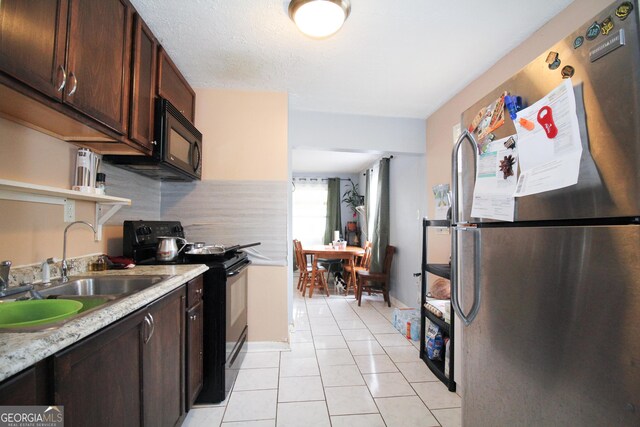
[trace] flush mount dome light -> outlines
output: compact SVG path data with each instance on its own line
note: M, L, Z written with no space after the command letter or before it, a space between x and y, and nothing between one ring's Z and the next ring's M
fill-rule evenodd
M349 0L291 0L288 9L289 15L301 32L311 37L318 38L322 38L330 36L340 29L350 13L350 4Z

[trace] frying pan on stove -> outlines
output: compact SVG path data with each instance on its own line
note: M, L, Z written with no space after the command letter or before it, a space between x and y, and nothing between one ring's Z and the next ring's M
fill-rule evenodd
M201 262L215 261L221 259L226 253L235 251L241 249L256 246L261 244L261 242L255 242L250 244L229 246L219 245L206 245L199 248L193 248L188 251L184 252L187 258L192 261Z

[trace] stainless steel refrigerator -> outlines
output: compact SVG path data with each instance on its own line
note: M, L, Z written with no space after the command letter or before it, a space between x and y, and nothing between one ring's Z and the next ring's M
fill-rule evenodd
M462 360L463 426L640 426L640 67L639 4L635 2L616 2L580 27L462 114L462 129L467 129L479 110L507 91L522 98L529 106L562 83L562 69L569 64L574 70L572 80L583 149L577 185L516 199L514 223L470 217L475 175L476 145L468 131L459 139L453 154L452 251L453 306L463 323ZM507 113L505 124L493 132L498 139L515 133L515 126ZM554 70L548 53L555 52L561 63Z

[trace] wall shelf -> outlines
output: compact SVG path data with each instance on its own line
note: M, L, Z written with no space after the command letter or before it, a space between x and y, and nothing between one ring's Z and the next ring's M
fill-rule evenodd
M96 233L95 240L98 241L102 239L102 226L123 206L128 206L132 204L130 199L111 196L88 193L36 184L0 179L0 199L18 201L59 205L64 206L64 218L65 222L72 222L75 210L75 201L86 201L95 203L95 221Z

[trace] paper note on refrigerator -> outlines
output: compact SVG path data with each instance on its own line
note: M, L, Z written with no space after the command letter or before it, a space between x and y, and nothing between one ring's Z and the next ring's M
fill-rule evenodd
M518 118L514 121L518 136L518 149L521 172L516 189L515 196L519 197L563 188L577 183L582 152L582 146L579 129L573 85L570 79L566 79L546 96L529 107L518 112Z
M494 219L513 222L514 218L515 199L514 194L517 182L518 158L517 148L506 148L517 142L517 135L490 142L486 147L485 151L478 158L471 217Z

